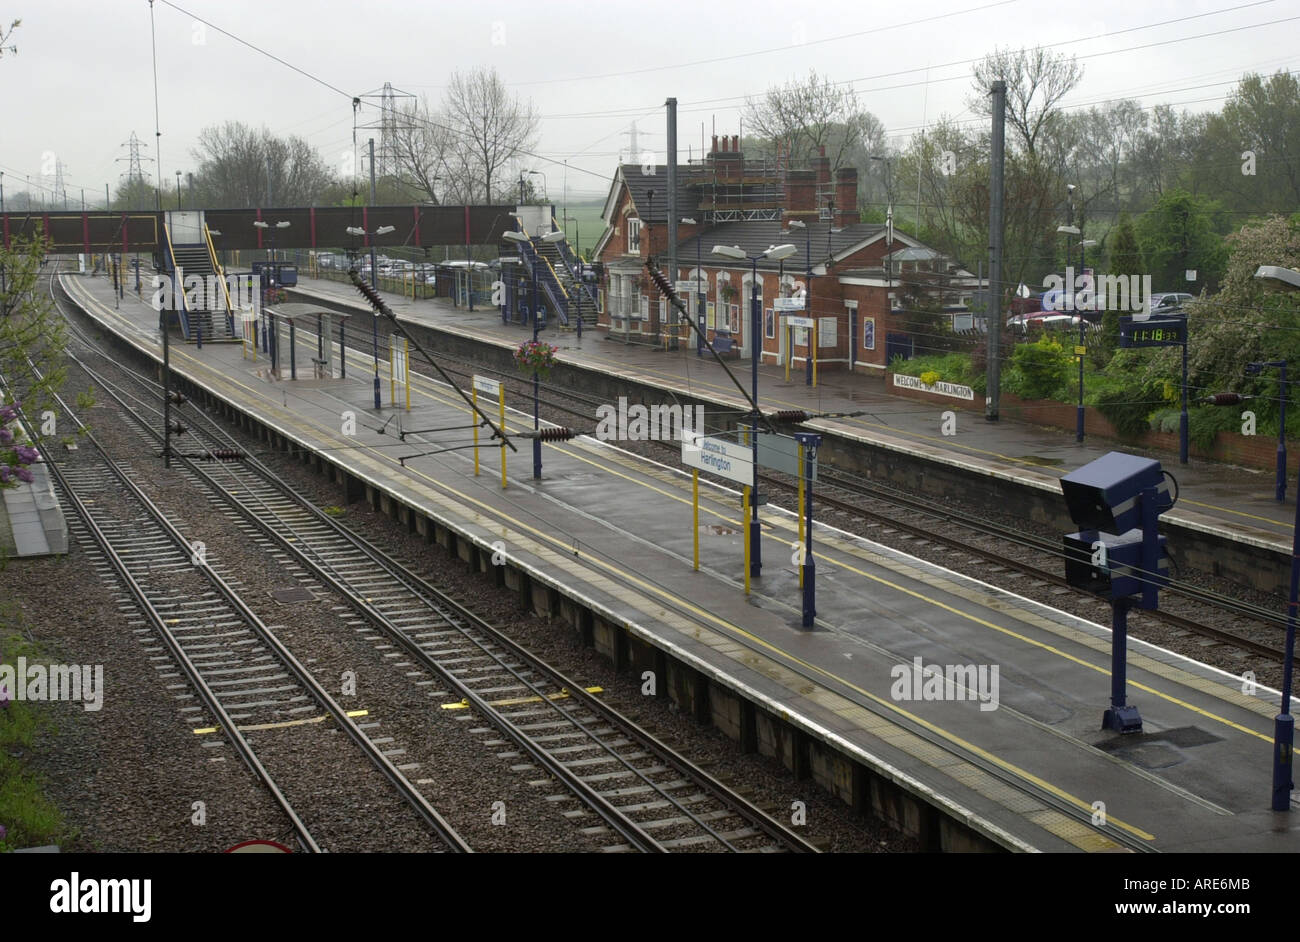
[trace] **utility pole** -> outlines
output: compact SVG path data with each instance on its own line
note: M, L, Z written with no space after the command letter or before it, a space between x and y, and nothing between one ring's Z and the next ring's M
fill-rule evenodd
M375 311L372 326L372 336L374 356L374 406L377 411L381 410L381 392L378 355L378 338L377 327L379 314ZM376 200L375 141L370 137L369 142L370 174L370 196L369 203L372 208ZM378 294L377 255L374 240L373 229L368 229L367 237L370 242L371 276L372 286ZM268 164L268 187L270 181Z
M1000 385L1000 334L1002 325L1001 290L1004 225L1003 208L1006 83L1002 79L992 82L992 109L991 148L989 261L988 343L986 375L986 421L995 422L999 419Z
M667 218L668 258L670 275L670 282L675 283L678 278L677 247L678 229L677 180L677 98L671 97L666 100L667 112ZM670 347L674 351L678 349L677 327L678 315L675 309L670 307L670 328L672 337Z

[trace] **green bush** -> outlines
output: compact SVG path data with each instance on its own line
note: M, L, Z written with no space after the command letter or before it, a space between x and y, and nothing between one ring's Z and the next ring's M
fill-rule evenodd
M1006 372L1002 385L1005 390L1024 399L1064 399L1070 380L1071 355L1062 344L1048 335L1033 343L1019 344L1013 350L1010 367Z
M920 377L926 373L937 373L940 381L969 386L982 396L986 386L986 378L983 372L973 369L970 354L955 352L953 353L925 355L906 360L899 356L894 357L888 366L891 370L899 374Z
M1213 446L1216 433L1220 431L1240 431L1240 410L1229 408L1205 406L1189 408L1189 441L1201 450L1209 450Z
M1162 403L1162 398L1152 390L1136 383L1124 386L1112 386L1101 391L1095 398L1096 407L1111 423L1122 437L1135 437L1151 429L1150 418L1152 411Z

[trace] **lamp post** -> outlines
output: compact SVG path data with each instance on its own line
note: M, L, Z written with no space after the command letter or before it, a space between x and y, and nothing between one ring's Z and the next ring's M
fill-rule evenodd
M527 235L520 231L507 231L502 234L504 239L520 245L522 253L524 244L529 246L532 287L532 307L533 343L537 344L540 327L538 317L538 300L537 253ZM534 370L533 390L534 394L534 430L540 430L539 406L540 382L538 371ZM542 467L540 438L533 438L533 479L540 479ZM564 237L563 230L554 230L546 235L541 237L540 241L553 243L561 241Z
M812 303L811 281L812 277L811 260L811 232L802 220L790 220L787 225L789 229L801 229L805 231L806 239L806 257L805 286L806 308L807 316L812 317L811 307ZM806 365L806 385L812 385L812 365L813 353L810 347ZM787 356L792 356L792 351L787 351ZM808 336L811 344L811 335Z
M268 233L269 241L267 274L263 277L275 286L274 253L275 234L272 228L272 224L262 220L255 220L252 225L259 230L272 230ZM263 291L262 319L263 353L270 353L270 325L265 303L265 291ZM290 222L281 220L274 223L274 230L282 229L290 227Z
M373 394L374 408L379 411L382 407L381 392L379 369L377 324L379 314L375 311L372 321L372 342L374 359L373 370ZM352 236L368 237L387 234L395 231L395 226L381 226L372 232L367 232L363 227L347 227L345 231ZM376 250L373 239L369 239L370 243L371 269L371 285L378 291Z
M696 300L696 309L695 314L699 328L696 339L697 356L702 358L706 325L705 317L706 299L702 278L702 230L697 235ZM687 217L680 220L680 224L696 226L698 222L693 218Z
M1272 799L1271 808L1275 811L1288 811L1290 807L1290 794L1293 787L1292 777L1294 733L1294 719L1290 713L1297 612L1297 597L1300 590L1300 499L1298 499L1293 534L1293 546L1285 649L1283 682L1279 714L1275 718L1275 731L1273 761ZM1275 266L1260 266L1255 275L1257 279L1277 281L1291 288L1300 288L1300 272Z
M177 207L179 212L182 208L181 203L181 179L182 173L178 170L176 171L177 185Z
M752 448L753 491L750 539L750 574L755 577L761 575L761 544L758 511L760 500L757 481L758 469L758 426L761 416L758 407L758 368L762 343L762 328L757 276L757 262L761 257L773 261L779 261L796 254L797 248L791 244L782 244L753 255L748 254L738 246L715 245L711 254L726 258L751 261L751 337L750 346L752 393L753 406L750 416Z
M1075 356L1078 361L1078 398L1076 414L1076 442L1082 443L1084 439L1085 421L1084 392L1084 355L1081 351L1086 347L1086 322L1077 299L1076 282L1084 274L1086 247L1097 245L1095 240L1082 240L1082 218L1078 227L1073 224L1074 210L1074 197L1077 186L1073 184L1067 184L1068 206L1068 216L1067 225L1057 227L1057 232L1080 237L1080 268L1069 288L1071 302L1069 307L1079 319L1079 346ZM1066 260L1068 274L1069 266L1070 246L1067 238Z

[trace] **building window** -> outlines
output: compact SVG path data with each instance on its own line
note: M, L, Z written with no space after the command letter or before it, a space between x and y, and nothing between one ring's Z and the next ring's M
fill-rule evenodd
M864 315L862 321L862 344L864 349L874 351L875 347L875 318Z
M629 218L626 220L627 226L627 252L630 254L640 254L640 246L641 222L639 218Z

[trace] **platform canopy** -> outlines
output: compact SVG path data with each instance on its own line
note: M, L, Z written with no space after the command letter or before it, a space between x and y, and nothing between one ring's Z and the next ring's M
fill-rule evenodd
M279 304L266 306L266 311L273 316L297 320L312 317L325 316L337 321L344 321L352 315L347 312L343 312L330 308L318 303L300 302L287 302Z

